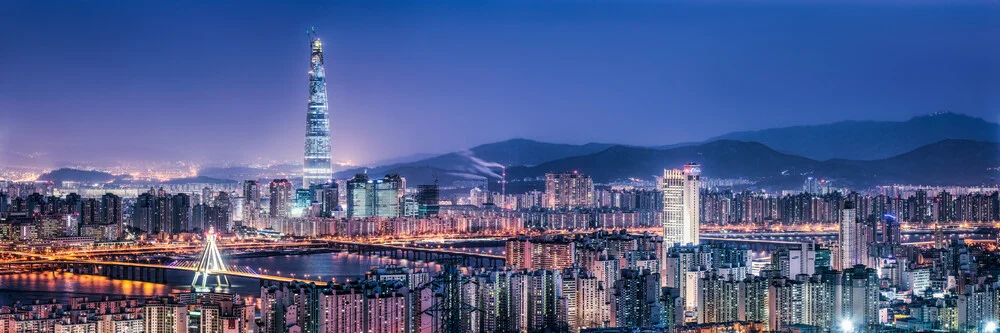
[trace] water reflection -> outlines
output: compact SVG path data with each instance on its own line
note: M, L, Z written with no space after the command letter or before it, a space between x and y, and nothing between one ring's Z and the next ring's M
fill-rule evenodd
M169 285L146 282L123 280L115 280L100 276L87 275L58 272L48 272L44 273L29 273L0 275L0 303L5 304L10 304L15 300L39 299L44 300L54 298L60 300L76 296L100 297L106 295L126 295L134 297L148 297L168 294L174 291Z
M125 295L132 297L151 297L190 290L193 273L182 271L166 271L167 284L158 283L111 279L101 276L56 272L0 275L0 304L7 305L16 300L22 301L55 299L64 300L70 297L86 296L92 298L97 298L108 295L112 296ZM362 277L371 267L393 264L435 272L441 268L438 264L417 261L399 260L375 256L364 256L342 252L301 255L291 255L255 258L230 259L227 264L248 267L260 273L264 273L289 277L304 278L327 281L334 278L338 281ZM235 293L242 295L255 295L259 292L260 282L255 279L230 277L233 286L216 291Z

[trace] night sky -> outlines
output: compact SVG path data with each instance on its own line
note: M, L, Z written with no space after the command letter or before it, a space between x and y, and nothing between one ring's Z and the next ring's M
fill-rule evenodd
M445 152L516 137L567 143L604 142L653 145L699 140L732 131L850 120L901 120L946 109L995 121L1000 120L1000 13L996 1L739 1L739 5L713 1L686 2L666 1L329 1L282 3L278 1L211 1L0 1L0 164L112 163L149 160L245 161L301 159L304 136L309 48L306 30L313 25L324 40L335 159L359 162L410 154ZM24 159L27 153L43 153L35 159Z

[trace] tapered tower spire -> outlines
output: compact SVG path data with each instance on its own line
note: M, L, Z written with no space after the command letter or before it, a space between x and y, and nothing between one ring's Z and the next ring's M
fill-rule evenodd
M309 97L307 109L303 170L303 188L308 188L312 185L324 184L330 182L332 177L330 133L330 123L329 118L322 43L314 28L308 32L311 42L311 64L309 74Z

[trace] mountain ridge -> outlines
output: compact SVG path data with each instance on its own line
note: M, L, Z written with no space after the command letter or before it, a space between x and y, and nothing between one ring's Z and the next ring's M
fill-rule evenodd
M925 145L949 139L958 139L989 142L1000 142L1000 124L989 122L981 118L950 112L941 112L928 115L917 116L904 121L862 121L852 120L816 125L804 125L733 132L709 138L706 142L729 139L734 140L760 142L779 151L795 154L819 160L836 159L871 160L887 158L904 153Z

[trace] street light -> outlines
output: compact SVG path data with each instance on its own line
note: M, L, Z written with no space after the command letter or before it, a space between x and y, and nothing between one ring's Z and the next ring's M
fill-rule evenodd
M991 322L987 322L984 326L984 332L987 333L993 333L997 332L998 328L998 323L995 321L989 321Z
M840 328L841 332L853 332L854 330L854 325L850 318L845 318L840 321Z

